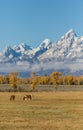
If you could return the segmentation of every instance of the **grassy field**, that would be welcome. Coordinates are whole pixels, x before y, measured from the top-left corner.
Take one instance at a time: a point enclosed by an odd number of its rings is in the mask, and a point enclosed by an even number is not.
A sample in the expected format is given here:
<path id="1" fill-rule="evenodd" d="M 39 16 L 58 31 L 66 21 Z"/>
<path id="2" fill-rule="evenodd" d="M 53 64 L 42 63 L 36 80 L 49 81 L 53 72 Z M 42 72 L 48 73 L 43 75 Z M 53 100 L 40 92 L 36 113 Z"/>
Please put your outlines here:
<path id="1" fill-rule="evenodd" d="M 40 92 L 28 93 L 31 94 L 32 94 L 32 100 L 24 101 L 22 99 L 24 94 L 28 94 L 27 93 L 12 93 L 2 92 L 4 93 L 0 93 L 0 130 L 83 130 L 83 92 Z M 16 96 L 16 100 L 14 101 L 10 101 L 9 99 L 11 94 L 15 94 Z"/>

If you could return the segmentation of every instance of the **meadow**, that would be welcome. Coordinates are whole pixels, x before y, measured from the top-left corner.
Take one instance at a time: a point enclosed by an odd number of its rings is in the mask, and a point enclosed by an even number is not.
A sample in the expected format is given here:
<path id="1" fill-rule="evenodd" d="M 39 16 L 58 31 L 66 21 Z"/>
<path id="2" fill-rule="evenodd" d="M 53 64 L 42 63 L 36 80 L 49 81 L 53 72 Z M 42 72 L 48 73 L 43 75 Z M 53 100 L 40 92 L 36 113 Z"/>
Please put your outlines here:
<path id="1" fill-rule="evenodd" d="M 0 130 L 82 130 L 83 128 L 83 92 L 76 92 L 78 91 L 72 92 L 64 92 L 58 91 L 56 92 L 16 92 L 0 92 Z M 26 94 L 31 94 L 32 96 L 32 100 L 24 101 L 23 100 L 23 95 L 25 95 Z M 10 97 L 13 93 L 16 97 L 15 101 L 9 101 Z"/>

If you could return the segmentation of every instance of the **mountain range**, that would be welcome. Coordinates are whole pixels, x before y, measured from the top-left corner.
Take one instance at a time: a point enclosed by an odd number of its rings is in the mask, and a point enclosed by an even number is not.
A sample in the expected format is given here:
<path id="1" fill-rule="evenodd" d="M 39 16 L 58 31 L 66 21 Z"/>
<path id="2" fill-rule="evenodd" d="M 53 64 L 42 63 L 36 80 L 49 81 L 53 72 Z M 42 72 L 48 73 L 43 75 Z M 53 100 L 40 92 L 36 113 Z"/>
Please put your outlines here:
<path id="1" fill-rule="evenodd" d="M 54 43 L 52 43 L 49 39 L 45 39 L 37 48 L 33 48 L 24 43 L 18 44 L 20 45 L 15 45 L 12 47 L 9 46 L 4 49 L 3 52 L 0 53 L 0 73 L 8 73 L 12 71 L 17 71 L 21 74 L 20 75 L 24 77 L 29 75 L 31 72 L 35 72 L 39 75 L 47 75 L 54 71 L 60 71 L 64 73 L 62 74 L 69 74 L 78 75 L 82 75 L 83 73 L 83 36 L 79 37 L 76 34 L 73 29 L 70 29 L 65 35 L 60 38 L 61 39 Z"/>

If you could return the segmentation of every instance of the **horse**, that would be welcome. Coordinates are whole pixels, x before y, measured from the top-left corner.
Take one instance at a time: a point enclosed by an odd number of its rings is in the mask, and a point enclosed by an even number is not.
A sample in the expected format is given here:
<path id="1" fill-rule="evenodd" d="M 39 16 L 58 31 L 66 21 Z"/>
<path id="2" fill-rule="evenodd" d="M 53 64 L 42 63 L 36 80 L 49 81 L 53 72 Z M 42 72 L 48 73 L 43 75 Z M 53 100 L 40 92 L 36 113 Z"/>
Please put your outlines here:
<path id="1" fill-rule="evenodd" d="M 10 102 L 11 100 L 15 101 L 15 95 L 11 95 L 10 98 Z"/>
<path id="2" fill-rule="evenodd" d="M 27 100 L 30 99 L 31 101 L 32 97 L 31 95 L 24 95 L 23 100 Z"/>

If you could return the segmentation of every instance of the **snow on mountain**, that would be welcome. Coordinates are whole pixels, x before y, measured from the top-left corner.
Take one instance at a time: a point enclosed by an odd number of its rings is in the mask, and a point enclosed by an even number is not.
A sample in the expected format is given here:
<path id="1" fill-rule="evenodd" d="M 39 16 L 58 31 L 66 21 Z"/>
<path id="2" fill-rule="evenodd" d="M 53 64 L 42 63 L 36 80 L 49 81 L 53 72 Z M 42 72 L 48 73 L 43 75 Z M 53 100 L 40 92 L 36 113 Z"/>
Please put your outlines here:
<path id="1" fill-rule="evenodd" d="M 46 49 L 50 49 L 52 47 L 52 43 L 49 39 L 45 39 L 40 45 L 39 48 L 42 50 L 46 48 Z"/>
<path id="2" fill-rule="evenodd" d="M 82 69 L 83 70 L 82 64 L 83 62 L 83 36 L 79 37 L 81 38 L 77 37 L 77 36 L 73 29 L 70 29 L 65 35 L 61 37 L 61 39 L 54 43 L 52 43 L 49 39 L 45 39 L 37 48 L 33 48 L 24 43 L 18 44 L 20 45 L 16 45 L 13 47 L 6 47 L 6 49 L 1 53 L 0 54 L 0 65 L 6 63 L 9 67 L 9 69 L 12 68 L 11 70 L 12 70 L 27 71 L 27 70 L 32 71 L 36 71 L 41 72 L 41 69 L 43 73 L 48 71 L 51 72 L 52 70 L 71 70 L 73 72 L 75 69 L 75 65 L 77 70 L 78 69 Z M 78 67 L 76 66 L 80 66 L 81 67 Z M 67 72 L 69 71 L 65 71 Z"/>
<path id="3" fill-rule="evenodd" d="M 52 47 L 52 43 L 49 39 L 45 39 L 37 48 L 32 48 L 32 50 L 25 51 L 24 53 L 30 57 L 34 62 L 37 61 L 38 61 L 38 56 L 39 56 L 45 52 L 50 48 Z"/>
<path id="4" fill-rule="evenodd" d="M 23 43 L 21 45 L 20 43 L 17 47 L 16 44 L 12 49 L 10 46 L 6 47 L 0 56 L 0 63 L 12 63 L 10 64 L 15 63 L 17 63 L 19 61 L 23 61 L 27 60 L 28 61 L 29 60 L 29 56 L 27 55 L 26 57 L 25 53 L 26 51 L 31 50 L 31 49 L 32 48 L 27 45 Z"/>
<path id="5" fill-rule="evenodd" d="M 36 58 L 37 60 L 38 56 L 39 56 L 44 53 L 52 47 L 52 43 L 49 39 L 45 39 L 39 46 L 40 47 L 35 48 L 34 51 L 34 58 Z"/>
<path id="6" fill-rule="evenodd" d="M 32 48 L 24 43 L 22 43 L 20 44 L 16 46 L 16 44 L 13 48 L 17 53 L 21 52 L 22 53 L 29 50 L 32 50 Z"/>
<path id="7" fill-rule="evenodd" d="M 48 51 L 47 51 L 39 57 L 40 62 L 42 59 L 42 61 L 53 60 L 51 59 L 55 60 L 54 59 L 58 61 L 69 60 L 73 60 L 77 58 L 82 58 L 83 54 L 83 41 L 82 37 L 80 38 L 78 38 L 74 31 L 74 29 L 73 31 L 72 29 L 68 31 L 65 35 L 61 37 L 61 39 L 57 41 L 57 42 L 53 44 L 52 48 L 48 49 Z"/>
<path id="8" fill-rule="evenodd" d="M 4 56 L 9 57 L 11 55 L 15 55 L 15 51 L 10 47 L 8 45 L 8 48 L 7 46 L 3 52 Z"/>

